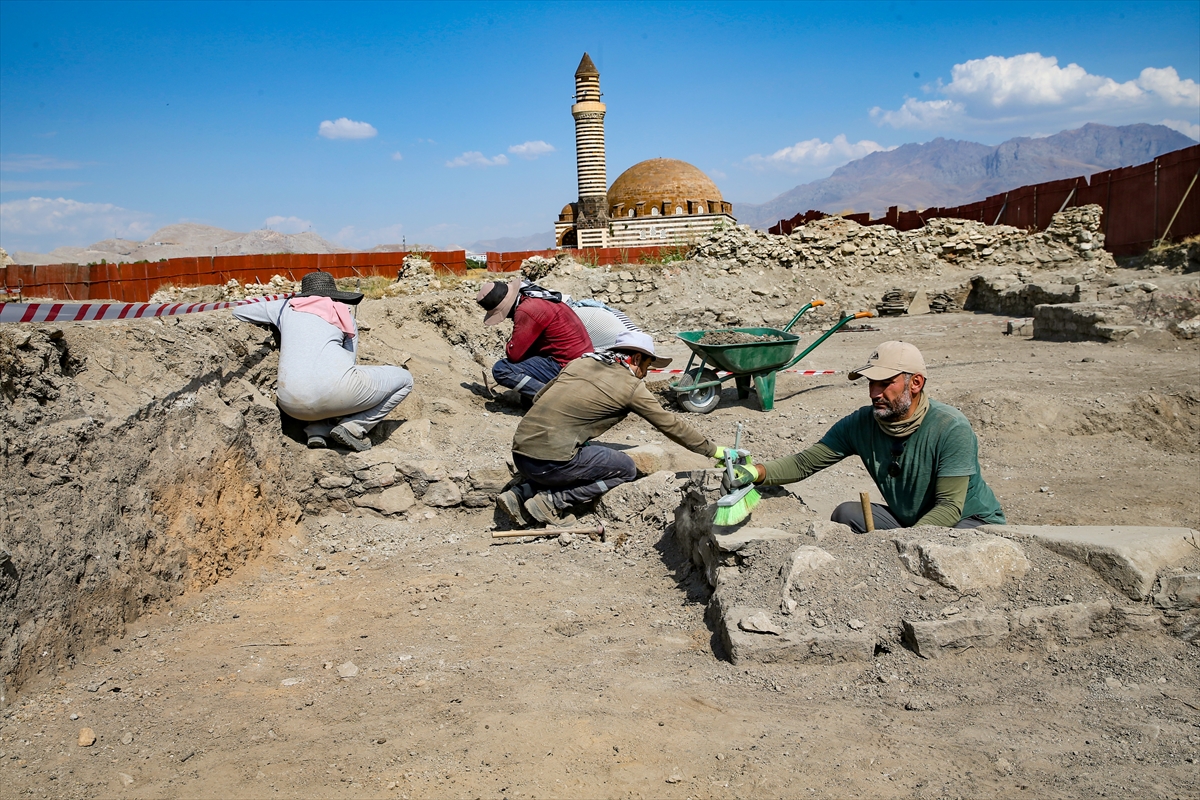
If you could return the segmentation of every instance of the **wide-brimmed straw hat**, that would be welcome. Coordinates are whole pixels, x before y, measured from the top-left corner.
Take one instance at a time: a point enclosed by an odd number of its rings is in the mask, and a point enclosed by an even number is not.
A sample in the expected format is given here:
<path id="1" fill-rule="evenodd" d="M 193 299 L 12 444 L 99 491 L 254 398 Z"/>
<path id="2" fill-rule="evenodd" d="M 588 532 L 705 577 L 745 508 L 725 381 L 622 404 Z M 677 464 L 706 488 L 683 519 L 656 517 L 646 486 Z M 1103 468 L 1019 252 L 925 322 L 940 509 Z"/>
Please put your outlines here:
<path id="1" fill-rule="evenodd" d="M 658 357 L 655 352 L 652 338 L 646 333 L 638 331 L 627 331 L 618 335 L 614 344 L 610 349 L 620 351 L 633 351 L 649 356 L 654 359 L 651 367 L 656 368 L 663 368 L 671 363 L 672 358 Z"/>
<path id="2" fill-rule="evenodd" d="M 363 293 L 339 291 L 333 277 L 330 273 L 320 271 L 304 274 L 301 283 L 301 291 L 295 296 L 300 297 L 322 296 L 352 305 L 358 304 L 364 297 Z"/>
<path id="3" fill-rule="evenodd" d="M 851 381 L 856 380 L 861 376 L 873 381 L 888 380 L 901 373 L 926 375 L 926 366 L 922 355 L 917 347 L 909 343 L 898 341 L 891 341 L 880 344 L 868 360 L 866 365 L 850 372 L 848 376 Z"/>
<path id="4" fill-rule="evenodd" d="M 495 326 L 505 319 L 517 301 L 522 279 L 518 276 L 506 284 L 498 282 L 483 282 L 476 298 L 476 302 L 487 311 L 484 321 L 485 326 Z"/>

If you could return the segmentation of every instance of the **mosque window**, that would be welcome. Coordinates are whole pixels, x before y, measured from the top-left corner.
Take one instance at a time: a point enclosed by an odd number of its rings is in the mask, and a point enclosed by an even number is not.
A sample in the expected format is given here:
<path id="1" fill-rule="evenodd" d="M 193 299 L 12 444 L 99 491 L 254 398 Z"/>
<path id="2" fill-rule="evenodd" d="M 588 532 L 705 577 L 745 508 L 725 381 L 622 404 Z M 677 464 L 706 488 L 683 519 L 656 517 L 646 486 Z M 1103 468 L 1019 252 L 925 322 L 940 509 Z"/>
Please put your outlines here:
<path id="1" fill-rule="evenodd" d="M 659 210 L 657 206 L 655 206 L 651 208 L 651 216 L 657 216 L 660 214 Z"/>
<path id="2" fill-rule="evenodd" d="M 628 208 L 627 216 L 631 218 L 635 217 L 636 209 L 632 208 L 630 208 L 629 210 Z"/>
<path id="3" fill-rule="evenodd" d="M 684 209 L 680 206 L 676 206 L 674 211 L 675 215 L 681 215 L 684 213 Z"/>

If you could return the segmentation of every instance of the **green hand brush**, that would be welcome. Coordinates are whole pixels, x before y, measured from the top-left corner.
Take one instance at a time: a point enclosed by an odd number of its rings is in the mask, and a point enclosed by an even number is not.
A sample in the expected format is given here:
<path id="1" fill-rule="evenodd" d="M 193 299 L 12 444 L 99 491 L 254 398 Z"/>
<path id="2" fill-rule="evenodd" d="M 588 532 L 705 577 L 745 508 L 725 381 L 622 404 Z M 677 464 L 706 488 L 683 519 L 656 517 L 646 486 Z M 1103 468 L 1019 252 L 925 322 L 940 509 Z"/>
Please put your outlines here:
<path id="1" fill-rule="evenodd" d="M 738 524 L 748 518 L 752 510 L 762 499 L 752 483 L 719 498 L 717 502 L 717 508 L 713 522 L 714 526 L 730 526 Z M 735 452 L 727 452 L 725 456 L 725 464 L 728 481 L 732 486 L 734 461 L 737 456 Z M 735 439 L 734 451 L 739 450 L 743 423 L 738 423 Z"/>

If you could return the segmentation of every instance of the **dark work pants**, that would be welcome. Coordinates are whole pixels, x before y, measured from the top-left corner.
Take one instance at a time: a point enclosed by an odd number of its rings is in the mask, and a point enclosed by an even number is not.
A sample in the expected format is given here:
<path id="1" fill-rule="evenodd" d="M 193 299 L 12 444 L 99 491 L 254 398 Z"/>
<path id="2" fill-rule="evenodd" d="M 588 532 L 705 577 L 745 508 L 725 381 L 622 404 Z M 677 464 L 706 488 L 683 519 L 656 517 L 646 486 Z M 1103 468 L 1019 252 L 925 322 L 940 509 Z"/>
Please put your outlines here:
<path id="1" fill-rule="evenodd" d="M 866 527 L 861 502 L 845 502 L 836 507 L 831 516 L 832 521 L 849 526 L 855 533 L 866 533 Z M 886 505 L 871 503 L 874 526 L 876 530 L 898 529 L 906 527 L 895 519 Z M 978 527 L 987 523 L 975 517 L 963 518 L 953 528 L 964 529 Z"/>
<path id="2" fill-rule="evenodd" d="M 534 486 L 538 491 L 551 490 L 551 496 L 556 507 L 561 510 L 573 505 L 590 501 L 622 483 L 632 481 L 636 476 L 636 469 L 632 458 L 620 451 L 598 445 L 588 445 L 581 448 L 571 460 L 563 462 L 531 458 L 517 453 L 513 454 L 514 465 Z"/>
<path id="3" fill-rule="evenodd" d="M 533 398 L 544 386 L 558 375 L 561 369 L 557 361 L 549 357 L 535 356 L 518 362 L 502 359 L 496 362 L 492 369 L 493 375 L 499 385 L 515 390 L 524 397 Z"/>

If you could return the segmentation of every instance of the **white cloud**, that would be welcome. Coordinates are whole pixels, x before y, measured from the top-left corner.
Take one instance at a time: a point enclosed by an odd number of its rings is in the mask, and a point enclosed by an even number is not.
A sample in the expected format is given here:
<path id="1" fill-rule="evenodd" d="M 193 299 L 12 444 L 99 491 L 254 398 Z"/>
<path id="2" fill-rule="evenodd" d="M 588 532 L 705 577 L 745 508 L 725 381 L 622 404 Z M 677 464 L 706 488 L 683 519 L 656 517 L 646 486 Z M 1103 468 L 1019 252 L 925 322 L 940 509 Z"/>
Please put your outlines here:
<path id="1" fill-rule="evenodd" d="M 78 169 L 85 166 L 79 162 L 61 160 L 55 157 L 32 154 L 23 154 L 19 155 L 11 155 L 0 161 L 0 171 L 11 172 L 25 172 L 51 170 L 59 170 Z"/>
<path id="2" fill-rule="evenodd" d="M 329 139 L 365 139 L 375 137 L 378 132 L 375 127 L 368 123 L 355 121 L 343 117 L 333 121 L 326 120 L 320 123 L 318 132 L 320 136 Z"/>
<path id="3" fill-rule="evenodd" d="M 153 215 L 105 203 L 82 203 L 60 197 L 56 199 L 32 197 L 31 198 L 0 203 L 0 227 L 5 239 L 5 247 L 24 250 L 31 249 L 46 251 L 58 246 L 70 244 L 80 246 L 111 237 L 142 240 L 153 231 Z"/>
<path id="4" fill-rule="evenodd" d="M 398 151 L 392 153 L 391 159 L 395 161 L 399 161 L 403 160 L 403 154 Z"/>
<path id="5" fill-rule="evenodd" d="M 276 215 L 266 219 L 264 224 L 266 228 L 279 232 L 293 234 L 311 230 L 312 226 L 311 221 L 298 218 L 294 216 L 287 216 L 287 217 Z"/>
<path id="6" fill-rule="evenodd" d="M 555 147 L 544 141 L 539 140 L 535 141 L 527 141 L 521 144 L 513 145 L 508 148 L 508 152 L 526 160 L 532 160 L 549 153 L 555 152 Z"/>
<path id="7" fill-rule="evenodd" d="M 865 140 L 850 142 L 844 134 L 838 134 L 830 142 L 825 142 L 818 138 L 802 141 L 779 150 L 767 156 L 755 154 L 748 157 L 746 162 L 760 169 L 777 169 L 791 172 L 815 170 L 839 166 L 874 152 L 895 149 L 885 147 L 873 141 Z"/>
<path id="8" fill-rule="evenodd" d="M 499 154 L 490 159 L 486 157 L 479 151 L 467 151 L 458 157 L 446 162 L 446 166 L 451 168 L 466 167 L 484 167 L 504 165 L 508 164 L 508 158 L 503 154 Z"/>
<path id="9" fill-rule="evenodd" d="M 0 193 L 23 192 L 39 191 L 44 192 L 53 192 L 68 191 L 86 185 L 82 182 L 66 181 L 0 181 Z"/>
<path id="10" fill-rule="evenodd" d="M 1200 141 L 1200 123 L 1191 123 L 1182 120 L 1164 119 L 1161 124 L 1177 131 L 1196 141 Z"/>
<path id="11" fill-rule="evenodd" d="M 1028 53 L 1011 57 L 993 56 L 966 61 L 951 68 L 952 81 L 925 87 L 926 92 L 942 96 L 928 101 L 908 97 L 900 108 L 891 111 L 876 107 L 869 113 L 878 123 L 897 128 L 949 128 L 980 127 L 1036 119 L 1068 125 L 1084 121 L 1120 123 L 1139 121 L 1173 111 L 1200 116 L 1200 85 L 1190 79 L 1181 79 L 1173 67 L 1143 69 L 1136 79 L 1122 82 L 1100 75 L 1093 75 L 1075 63 L 1061 67 L 1055 57 Z"/>

